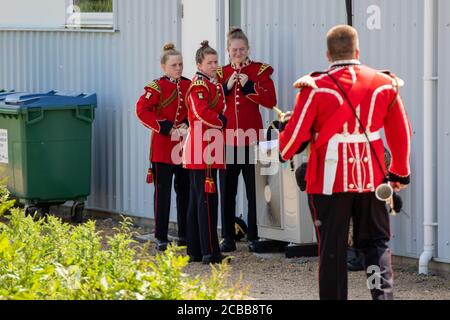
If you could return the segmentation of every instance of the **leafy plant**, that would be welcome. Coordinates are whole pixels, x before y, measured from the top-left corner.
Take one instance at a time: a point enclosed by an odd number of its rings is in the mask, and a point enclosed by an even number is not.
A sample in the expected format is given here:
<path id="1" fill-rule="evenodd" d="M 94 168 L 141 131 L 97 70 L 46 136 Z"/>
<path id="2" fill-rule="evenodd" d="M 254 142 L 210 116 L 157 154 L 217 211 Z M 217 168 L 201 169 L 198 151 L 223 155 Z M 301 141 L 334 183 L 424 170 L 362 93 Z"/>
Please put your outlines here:
<path id="1" fill-rule="evenodd" d="M 0 179 L 0 216 L 1 218 L 4 214 L 4 213 L 11 209 L 14 205 L 15 204 L 15 200 L 9 200 L 10 194 L 5 185 L 6 185 L 6 179 L 2 179 L 1 181 Z"/>
<path id="2" fill-rule="evenodd" d="M 223 264 L 217 268 L 212 267 L 210 276 L 202 277 L 191 277 L 183 271 L 188 262 L 188 258 L 180 254 L 180 248 L 170 246 L 165 253 L 159 253 L 155 256 L 149 255 L 149 245 L 139 246 L 132 238 L 130 218 L 124 218 L 114 235 L 106 238 L 106 244 L 100 233 L 96 231 L 95 220 L 82 225 L 74 226 L 64 223 L 58 218 L 53 216 L 35 221 L 31 216 L 25 217 L 23 210 L 12 208 L 12 204 L 8 198 L 6 189 L 2 187 L 0 191 L 1 207 L 10 209 L 11 214 L 7 216 L 5 222 L 0 222 L 0 299 L 78 300 L 167 299 L 242 299 L 246 296 L 248 289 L 241 286 L 240 281 L 236 284 L 226 285 L 229 274 L 229 266 Z"/>
<path id="3" fill-rule="evenodd" d="M 81 12 L 112 12 L 113 6 L 112 0 L 74 0 L 74 5 L 78 6 L 80 8 Z"/>

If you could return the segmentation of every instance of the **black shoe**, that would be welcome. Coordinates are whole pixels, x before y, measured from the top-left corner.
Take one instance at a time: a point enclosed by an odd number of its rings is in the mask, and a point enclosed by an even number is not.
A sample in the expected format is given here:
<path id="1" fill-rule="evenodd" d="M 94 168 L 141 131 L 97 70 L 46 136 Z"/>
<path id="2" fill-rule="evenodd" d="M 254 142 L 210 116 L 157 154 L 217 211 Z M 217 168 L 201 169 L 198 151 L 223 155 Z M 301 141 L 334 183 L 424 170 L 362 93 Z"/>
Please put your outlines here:
<path id="1" fill-rule="evenodd" d="M 183 237 L 179 237 L 177 241 L 177 246 L 187 246 L 187 240 Z"/>
<path id="2" fill-rule="evenodd" d="M 236 251 L 236 245 L 234 241 L 226 240 L 224 239 L 220 244 L 220 252 L 232 252 Z"/>
<path id="3" fill-rule="evenodd" d="M 189 263 L 196 262 L 202 262 L 202 258 L 204 257 L 200 256 L 195 256 L 189 255 Z"/>
<path id="4" fill-rule="evenodd" d="M 350 259 L 347 263 L 347 269 L 350 271 L 362 271 L 364 270 L 364 266 L 363 266 L 360 258 L 355 257 L 355 258 Z"/>
<path id="5" fill-rule="evenodd" d="M 257 252 L 258 248 L 259 241 L 257 240 L 249 240 L 248 242 L 248 246 L 249 252 Z"/>
<path id="6" fill-rule="evenodd" d="M 202 263 L 205 264 L 219 264 L 223 262 L 227 257 L 227 256 L 220 254 L 216 255 L 204 255 L 202 258 Z"/>
<path id="7" fill-rule="evenodd" d="M 169 242 L 166 238 L 165 240 L 157 239 L 156 239 L 156 250 L 160 251 L 164 251 L 166 250 L 169 243 Z"/>

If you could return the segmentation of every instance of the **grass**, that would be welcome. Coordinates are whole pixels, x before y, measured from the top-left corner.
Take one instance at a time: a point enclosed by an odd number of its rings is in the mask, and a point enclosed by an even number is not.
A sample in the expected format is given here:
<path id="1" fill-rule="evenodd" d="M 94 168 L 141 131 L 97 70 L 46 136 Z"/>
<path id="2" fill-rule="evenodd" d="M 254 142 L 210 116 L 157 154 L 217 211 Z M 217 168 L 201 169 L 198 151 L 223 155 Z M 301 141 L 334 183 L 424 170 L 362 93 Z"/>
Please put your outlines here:
<path id="1" fill-rule="evenodd" d="M 79 6 L 81 10 L 81 12 L 112 12 L 113 7 L 112 0 L 74 0 L 74 5 Z"/>

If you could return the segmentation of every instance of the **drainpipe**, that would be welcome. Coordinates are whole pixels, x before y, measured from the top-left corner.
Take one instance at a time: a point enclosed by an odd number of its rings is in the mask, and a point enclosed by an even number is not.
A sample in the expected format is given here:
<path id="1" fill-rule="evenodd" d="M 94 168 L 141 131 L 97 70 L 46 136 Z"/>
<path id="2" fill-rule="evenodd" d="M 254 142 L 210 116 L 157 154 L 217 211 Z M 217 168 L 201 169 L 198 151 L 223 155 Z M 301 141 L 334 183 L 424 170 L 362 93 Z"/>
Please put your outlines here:
<path id="1" fill-rule="evenodd" d="M 434 74 L 435 51 L 434 34 L 435 14 L 436 4 L 435 0 L 424 0 L 424 94 L 424 102 L 423 106 L 424 110 L 423 125 L 424 129 L 424 170 L 423 174 L 424 182 L 424 250 L 419 259 L 419 274 L 428 274 L 428 265 L 433 257 L 435 249 L 434 238 L 435 240 L 435 228 L 438 224 L 434 222 L 434 198 L 435 190 L 433 164 L 434 155 L 433 140 L 434 127 L 433 124 L 433 110 L 434 82 L 438 79 Z"/>

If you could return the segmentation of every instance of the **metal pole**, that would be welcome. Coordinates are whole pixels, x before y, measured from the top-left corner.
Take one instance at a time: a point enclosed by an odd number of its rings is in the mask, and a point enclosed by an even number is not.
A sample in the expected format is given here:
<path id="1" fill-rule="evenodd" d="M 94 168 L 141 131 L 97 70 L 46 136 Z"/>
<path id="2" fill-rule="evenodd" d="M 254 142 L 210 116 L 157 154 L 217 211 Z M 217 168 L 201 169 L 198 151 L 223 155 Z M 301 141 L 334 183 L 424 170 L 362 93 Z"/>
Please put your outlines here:
<path id="1" fill-rule="evenodd" d="M 346 0 L 346 4 L 347 20 L 347 24 L 351 26 L 353 26 L 353 5 L 352 0 Z"/>

